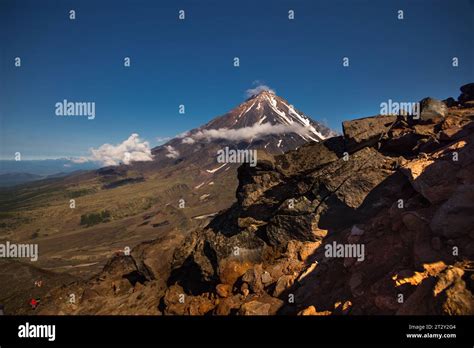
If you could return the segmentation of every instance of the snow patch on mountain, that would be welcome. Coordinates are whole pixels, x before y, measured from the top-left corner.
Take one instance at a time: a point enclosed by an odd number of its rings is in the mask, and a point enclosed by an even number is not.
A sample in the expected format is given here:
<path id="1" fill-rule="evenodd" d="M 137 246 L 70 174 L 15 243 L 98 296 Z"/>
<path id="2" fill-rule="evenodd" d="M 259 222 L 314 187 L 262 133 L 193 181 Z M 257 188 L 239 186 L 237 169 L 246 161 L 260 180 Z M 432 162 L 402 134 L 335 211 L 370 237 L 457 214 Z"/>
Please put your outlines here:
<path id="1" fill-rule="evenodd" d="M 229 163 L 224 163 L 224 164 L 216 168 L 209 170 L 205 170 L 209 173 L 211 173 L 211 174 L 216 172 L 228 164 Z"/>

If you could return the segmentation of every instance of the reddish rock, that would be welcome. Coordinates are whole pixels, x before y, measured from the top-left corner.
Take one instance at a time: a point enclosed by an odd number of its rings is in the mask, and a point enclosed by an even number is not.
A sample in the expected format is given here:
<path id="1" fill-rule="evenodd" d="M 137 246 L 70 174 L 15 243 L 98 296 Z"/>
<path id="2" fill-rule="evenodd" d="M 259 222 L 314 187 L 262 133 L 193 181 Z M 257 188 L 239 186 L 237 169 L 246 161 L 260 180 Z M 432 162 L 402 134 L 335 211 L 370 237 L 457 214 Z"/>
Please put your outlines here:
<path id="1" fill-rule="evenodd" d="M 216 287 L 216 291 L 219 296 L 223 298 L 229 297 L 232 293 L 232 288 L 230 285 L 226 284 L 218 284 Z"/>
<path id="2" fill-rule="evenodd" d="M 269 315 L 269 313 L 271 305 L 267 303 L 264 303 L 254 300 L 243 304 L 240 309 L 239 312 L 240 315 Z"/>

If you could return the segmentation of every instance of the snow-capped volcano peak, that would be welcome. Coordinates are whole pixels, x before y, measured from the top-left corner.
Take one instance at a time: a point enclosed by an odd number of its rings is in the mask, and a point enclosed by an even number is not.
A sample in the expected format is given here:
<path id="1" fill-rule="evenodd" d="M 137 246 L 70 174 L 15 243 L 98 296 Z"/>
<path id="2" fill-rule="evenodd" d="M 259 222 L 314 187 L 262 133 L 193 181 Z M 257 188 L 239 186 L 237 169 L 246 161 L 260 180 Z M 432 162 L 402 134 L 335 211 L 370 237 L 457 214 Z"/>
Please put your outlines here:
<path id="1" fill-rule="evenodd" d="M 295 149 L 308 142 L 317 142 L 336 135 L 332 130 L 308 117 L 294 107 L 284 99 L 276 95 L 273 91 L 264 90 L 253 95 L 235 108 L 223 115 L 214 119 L 202 126 L 188 132 L 184 135 L 174 139 L 164 145 L 164 149 L 172 147 L 173 151 L 169 150 L 164 154 L 169 157 L 178 152 L 181 157 L 199 144 L 201 150 L 211 144 L 222 146 L 226 144 L 242 148 L 262 148 L 271 153 L 281 153 Z"/>
<path id="2" fill-rule="evenodd" d="M 265 96 L 272 95 L 277 95 L 271 90 L 263 90 L 259 92 L 255 94 L 254 94 L 247 99 L 247 101 L 251 99 L 260 98 L 264 98 Z"/>
<path id="3" fill-rule="evenodd" d="M 336 134 L 330 130 L 330 129 L 306 116 L 301 112 L 297 110 L 285 100 L 269 90 L 264 90 L 250 97 L 237 107 L 223 116 L 217 118 L 205 125 L 202 129 L 238 129 L 248 127 L 256 128 L 268 124 L 264 127 L 273 126 L 278 126 L 278 134 L 295 136 L 301 138 L 304 142 L 313 141 L 321 141 Z"/>

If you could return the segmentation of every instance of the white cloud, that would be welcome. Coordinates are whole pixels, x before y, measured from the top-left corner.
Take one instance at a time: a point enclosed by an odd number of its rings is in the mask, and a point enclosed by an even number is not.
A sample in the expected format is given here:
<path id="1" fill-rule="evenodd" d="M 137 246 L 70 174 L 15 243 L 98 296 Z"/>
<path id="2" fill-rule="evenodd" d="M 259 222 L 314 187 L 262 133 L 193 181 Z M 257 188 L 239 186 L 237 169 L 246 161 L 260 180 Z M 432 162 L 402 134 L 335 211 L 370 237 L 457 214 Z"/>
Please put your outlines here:
<path id="1" fill-rule="evenodd" d="M 224 139 L 232 141 L 237 141 L 255 139 L 268 135 L 272 135 L 288 133 L 296 133 L 304 135 L 308 134 L 310 130 L 299 124 L 286 125 L 282 124 L 273 125 L 269 123 L 265 123 L 263 124 L 254 124 L 253 126 L 236 129 L 230 129 L 226 128 L 201 130 L 195 133 L 190 137 L 184 138 L 182 142 L 186 144 L 192 144 L 197 140 L 203 140 Z"/>
<path id="2" fill-rule="evenodd" d="M 183 139 L 182 142 L 184 144 L 194 144 L 195 142 L 195 140 L 194 139 L 190 137 L 187 137 Z"/>
<path id="3" fill-rule="evenodd" d="M 166 157 L 176 159 L 174 158 L 178 158 L 180 154 L 178 150 L 176 150 L 173 146 L 169 145 L 165 146 L 165 147 L 168 152 L 168 154 L 166 154 Z"/>
<path id="4" fill-rule="evenodd" d="M 70 158 L 70 160 L 72 163 L 79 164 L 85 163 L 90 161 L 90 159 L 86 157 L 76 157 L 74 158 Z"/>
<path id="5" fill-rule="evenodd" d="M 259 93 L 263 91 L 268 91 L 274 94 L 275 94 L 275 91 L 268 86 L 264 84 L 261 84 L 260 81 L 256 80 L 258 81 L 254 81 L 254 84 L 258 84 L 255 88 L 247 89 L 246 92 L 246 96 L 249 97 L 250 97 Z"/>
<path id="6" fill-rule="evenodd" d="M 132 133 L 128 139 L 117 145 L 105 144 L 96 149 L 92 148 L 90 149 L 91 155 L 87 157 L 80 157 L 71 159 L 72 163 L 98 162 L 105 166 L 114 166 L 123 163 L 127 165 L 133 162 L 142 161 L 152 161 L 153 159 L 149 143 L 140 139 L 138 134 Z"/>

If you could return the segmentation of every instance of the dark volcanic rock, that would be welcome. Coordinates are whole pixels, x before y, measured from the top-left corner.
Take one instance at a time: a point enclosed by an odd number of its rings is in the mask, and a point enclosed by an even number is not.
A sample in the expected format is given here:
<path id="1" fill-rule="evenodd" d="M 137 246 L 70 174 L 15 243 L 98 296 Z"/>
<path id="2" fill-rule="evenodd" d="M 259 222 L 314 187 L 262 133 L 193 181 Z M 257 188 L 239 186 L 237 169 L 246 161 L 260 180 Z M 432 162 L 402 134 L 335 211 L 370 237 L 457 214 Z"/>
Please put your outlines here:
<path id="1" fill-rule="evenodd" d="M 343 122 L 343 131 L 346 142 L 347 151 L 351 153 L 361 149 L 364 147 L 376 145 L 383 135 L 388 132 L 391 127 L 397 120 L 397 116 L 393 116 L 389 115 L 385 116 L 379 116 L 364 118 Z"/>
<path id="2" fill-rule="evenodd" d="M 443 99 L 443 103 L 445 103 L 448 108 L 453 107 L 458 105 L 458 103 L 454 98 L 450 97 L 448 98 L 444 100 Z"/>
<path id="3" fill-rule="evenodd" d="M 318 230 L 316 216 L 315 214 L 310 214 L 306 215 L 295 216 L 289 215 L 277 215 L 271 219 L 269 225 L 267 226 L 266 233 L 271 245 L 277 246 L 280 245 L 286 245 L 290 240 L 311 241 L 316 241 L 321 239 L 326 235 Z"/>
<path id="4" fill-rule="evenodd" d="M 466 104 L 471 101 L 474 101 L 474 83 L 468 83 L 470 84 L 462 85 L 460 89 L 462 93 L 461 94 L 458 98 L 458 101 L 462 104 Z"/>

